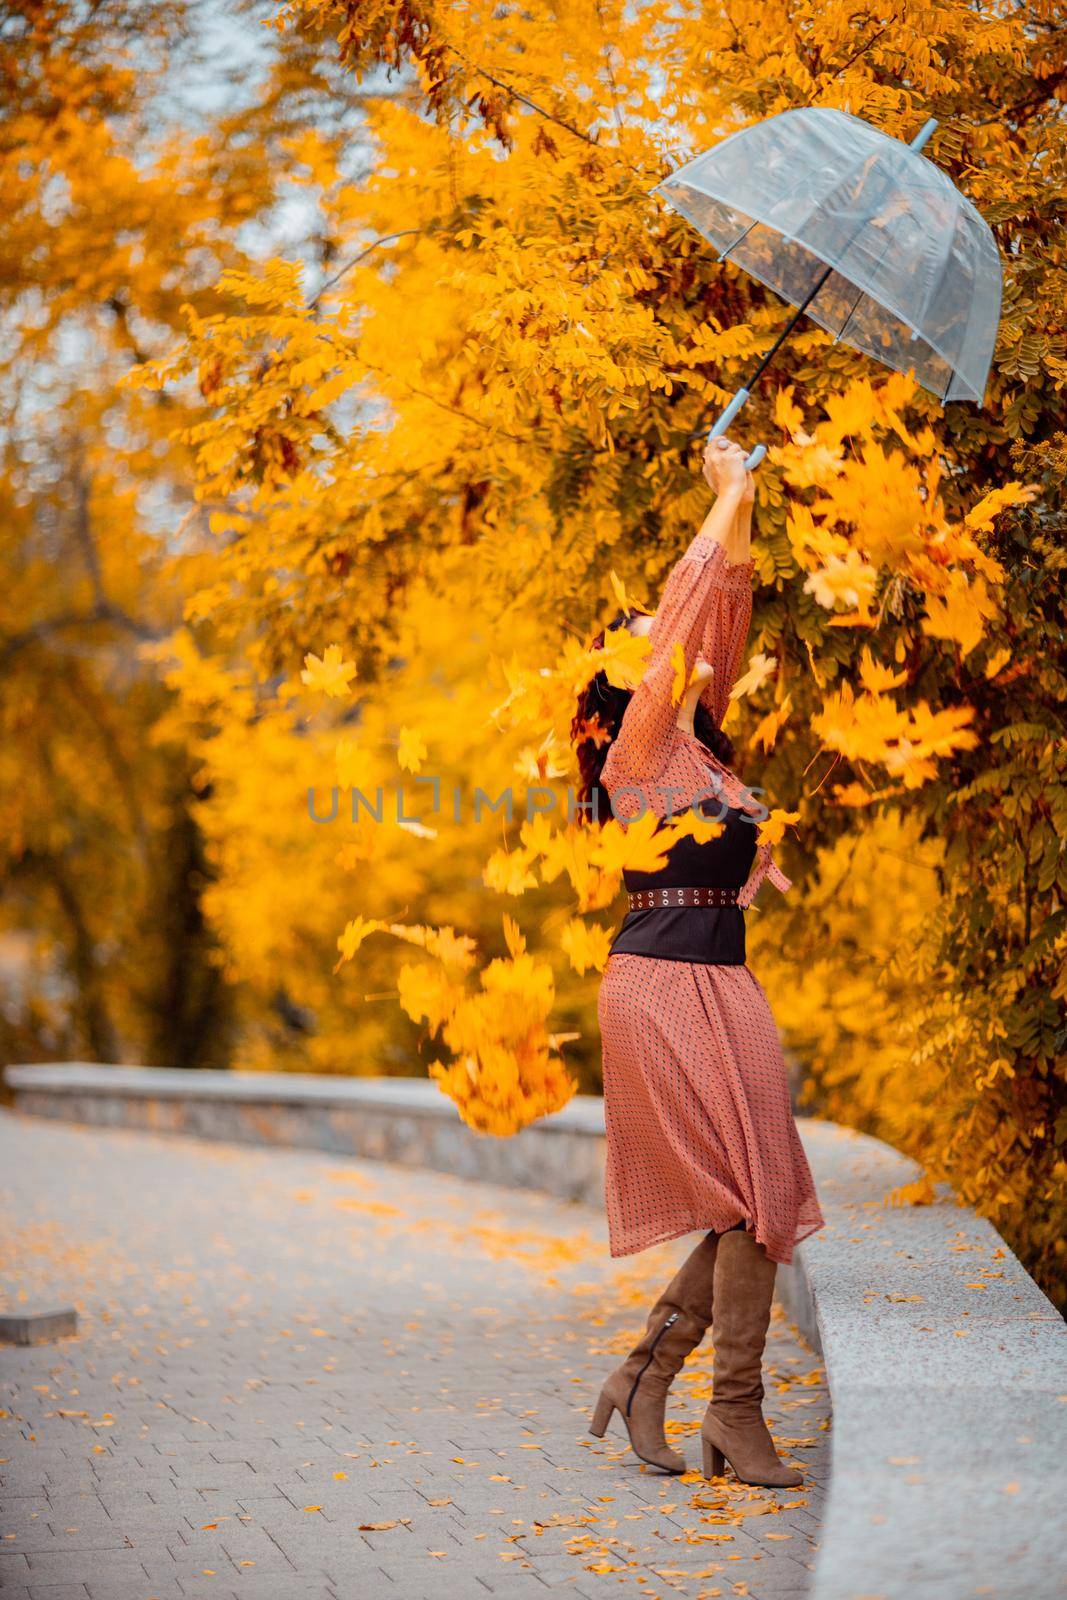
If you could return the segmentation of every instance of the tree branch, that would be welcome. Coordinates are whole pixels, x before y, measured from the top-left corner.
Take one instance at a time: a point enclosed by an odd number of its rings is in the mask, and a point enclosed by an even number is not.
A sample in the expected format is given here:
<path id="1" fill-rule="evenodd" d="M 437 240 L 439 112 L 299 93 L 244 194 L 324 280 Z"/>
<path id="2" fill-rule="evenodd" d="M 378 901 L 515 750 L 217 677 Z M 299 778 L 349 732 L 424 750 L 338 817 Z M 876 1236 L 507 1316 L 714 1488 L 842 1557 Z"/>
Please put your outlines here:
<path id="1" fill-rule="evenodd" d="M 20 651 L 57 633 L 106 621 L 147 642 L 154 642 L 166 636 L 166 630 L 154 630 L 138 622 L 120 607 L 106 600 L 101 600 L 88 612 L 67 612 L 45 619 L 9 637 L 0 644 L 0 667 L 4 666 Z"/>
<path id="2" fill-rule="evenodd" d="M 403 237 L 421 234 L 425 231 L 420 228 L 408 228 L 382 237 L 374 241 L 356 256 L 345 264 L 321 285 L 315 295 L 308 303 L 308 310 L 314 309 L 325 292 L 341 278 L 382 245 Z"/>

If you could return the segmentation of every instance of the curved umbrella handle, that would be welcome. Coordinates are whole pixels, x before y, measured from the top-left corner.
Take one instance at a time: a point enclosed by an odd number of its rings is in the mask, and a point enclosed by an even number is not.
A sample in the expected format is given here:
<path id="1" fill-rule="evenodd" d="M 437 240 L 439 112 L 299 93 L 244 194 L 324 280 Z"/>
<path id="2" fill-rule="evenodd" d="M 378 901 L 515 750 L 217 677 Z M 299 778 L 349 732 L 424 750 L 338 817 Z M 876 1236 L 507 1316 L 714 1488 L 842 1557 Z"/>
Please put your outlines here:
<path id="1" fill-rule="evenodd" d="M 731 423 L 747 401 L 750 393 L 748 389 L 741 387 L 736 392 L 725 409 L 710 429 L 708 436 L 709 441 L 717 438 L 724 434 Z"/>
<path id="2" fill-rule="evenodd" d="M 748 400 L 751 391 L 743 387 L 738 389 L 730 402 L 709 431 L 708 437 L 709 441 L 719 437 L 724 433 Z M 754 470 L 762 461 L 766 454 L 766 447 L 762 444 L 758 444 L 747 457 L 744 463 L 746 470 Z"/>

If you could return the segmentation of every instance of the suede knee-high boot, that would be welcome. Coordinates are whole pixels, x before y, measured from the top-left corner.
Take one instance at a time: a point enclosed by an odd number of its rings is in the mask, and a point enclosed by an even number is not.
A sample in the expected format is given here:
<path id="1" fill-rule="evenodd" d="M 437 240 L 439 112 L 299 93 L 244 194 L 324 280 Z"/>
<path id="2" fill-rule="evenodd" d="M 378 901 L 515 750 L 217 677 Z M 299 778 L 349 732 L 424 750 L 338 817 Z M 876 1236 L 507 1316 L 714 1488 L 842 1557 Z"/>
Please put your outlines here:
<path id="1" fill-rule="evenodd" d="M 721 1476 L 727 1460 L 741 1482 L 771 1487 L 794 1487 L 804 1482 L 801 1474 L 780 1462 L 762 1414 L 762 1359 L 770 1317 L 776 1265 L 751 1233 L 733 1231 L 720 1238 L 714 1277 L 713 1341 L 714 1345 L 713 1396 L 701 1426 L 704 1476 Z"/>
<path id="2" fill-rule="evenodd" d="M 710 1232 L 694 1249 L 649 1313 L 645 1335 L 604 1384 L 589 1429 L 595 1437 L 603 1437 L 613 1411 L 618 1411 L 627 1428 L 632 1449 L 642 1460 L 667 1472 L 680 1473 L 686 1470 L 684 1458 L 667 1446 L 664 1430 L 667 1390 L 691 1352 L 701 1342 L 712 1319 L 715 1259 L 720 1237 Z"/>

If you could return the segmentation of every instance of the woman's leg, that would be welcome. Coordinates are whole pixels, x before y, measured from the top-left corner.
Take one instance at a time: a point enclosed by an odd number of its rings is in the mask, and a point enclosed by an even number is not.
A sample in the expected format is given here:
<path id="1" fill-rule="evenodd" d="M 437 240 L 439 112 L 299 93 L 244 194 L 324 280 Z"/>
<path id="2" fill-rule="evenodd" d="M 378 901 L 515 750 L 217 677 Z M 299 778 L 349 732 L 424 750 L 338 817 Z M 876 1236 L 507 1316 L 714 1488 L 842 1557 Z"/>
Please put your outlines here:
<path id="1" fill-rule="evenodd" d="M 720 1236 L 710 1231 L 689 1255 L 648 1315 L 646 1332 L 621 1365 L 610 1375 L 601 1392 L 589 1431 L 602 1438 L 613 1411 L 618 1410 L 628 1430 L 632 1448 L 640 1458 L 667 1471 L 679 1473 L 687 1470 L 683 1456 L 667 1447 L 664 1428 L 666 1400 L 671 1383 L 681 1369 L 687 1356 L 700 1344 L 712 1320 L 715 1261 Z"/>
<path id="2" fill-rule="evenodd" d="M 705 1477 L 721 1476 L 726 1460 L 744 1483 L 788 1488 L 803 1483 L 802 1474 L 784 1465 L 777 1454 L 762 1414 L 762 1359 L 770 1317 L 776 1265 L 751 1233 L 735 1229 L 721 1237 L 716 1255 L 713 1292 L 714 1304 L 713 1333 L 714 1349 L 713 1396 L 701 1426 Z"/>

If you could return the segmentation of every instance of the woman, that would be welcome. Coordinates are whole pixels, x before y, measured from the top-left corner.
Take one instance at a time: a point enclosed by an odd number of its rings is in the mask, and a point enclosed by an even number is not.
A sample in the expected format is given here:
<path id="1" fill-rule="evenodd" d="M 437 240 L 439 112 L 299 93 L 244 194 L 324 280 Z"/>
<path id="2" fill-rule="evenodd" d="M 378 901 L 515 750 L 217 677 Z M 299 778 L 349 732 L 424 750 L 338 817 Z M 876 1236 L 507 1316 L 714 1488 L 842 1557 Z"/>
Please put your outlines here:
<path id="1" fill-rule="evenodd" d="M 656 616 L 627 612 L 613 624 L 650 637 L 650 656 L 636 692 L 614 689 L 600 672 L 583 695 L 573 726 L 586 804 L 602 823 L 610 811 L 625 824 L 649 809 L 659 818 L 682 818 L 690 805 L 723 824 L 717 838 L 676 842 L 663 869 L 654 873 L 624 872 L 631 908 L 613 942 L 599 996 L 607 1144 L 605 1187 L 611 1256 L 626 1255 L 697 1229 L 708 1230 L 650 1312 L 645 1336 L 603 1386 L 590 1429 L 599 1438 L 618 1409 L 637 1455 L 669 1472 L 685 1471 L 685 1460 L 665 1444 L 666 1392 L 688 1355 L 713 1326 L 713 1396 L 701 1426 L 704 1475 L 721 1475 L 725 1460 L 746 1483 L 785 1487 L 802 1483 L 801 1475 L 780 1462 L 762 1415 L 762 1362 L 777 1263 L 789 1263 L 795 1243 L 824 1225 L 810 1171 L 796 1130 L 777 1032 L 763 990 L 745 963 L 744 909 L 766 875 L 783 892 L 790 886 L 755 832 L 766 811 L 731 771 L 732 746 L 720 729 L 745 646 L 751 614 L 750 536 L 753 488 L 740 446 L 720 438 L 705 453 L 704 472 L 718 498 L 700 530 L 669 576 Z M 680 645 L 688 688 L 674 698 Z"/>

